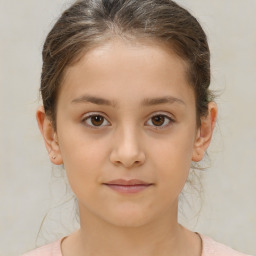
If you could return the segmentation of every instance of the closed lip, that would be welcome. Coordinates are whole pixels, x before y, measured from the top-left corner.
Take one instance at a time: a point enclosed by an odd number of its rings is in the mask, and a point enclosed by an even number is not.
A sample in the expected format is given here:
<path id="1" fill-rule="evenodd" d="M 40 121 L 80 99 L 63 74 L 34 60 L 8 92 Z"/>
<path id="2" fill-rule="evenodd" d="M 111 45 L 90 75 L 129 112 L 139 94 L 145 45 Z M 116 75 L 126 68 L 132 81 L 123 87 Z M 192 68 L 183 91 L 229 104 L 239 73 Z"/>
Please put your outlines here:
<path id="1" fill-rule="evenodd" d="M 140 185 L 152 185 L 152 183 L 149 183 L 141 180 L 135 179 L 126 180 L 122 179 L 118 179 L 110 181 L 106 183 L 103 184 L 110 185 L 121 185 L 125 186 Z"/>

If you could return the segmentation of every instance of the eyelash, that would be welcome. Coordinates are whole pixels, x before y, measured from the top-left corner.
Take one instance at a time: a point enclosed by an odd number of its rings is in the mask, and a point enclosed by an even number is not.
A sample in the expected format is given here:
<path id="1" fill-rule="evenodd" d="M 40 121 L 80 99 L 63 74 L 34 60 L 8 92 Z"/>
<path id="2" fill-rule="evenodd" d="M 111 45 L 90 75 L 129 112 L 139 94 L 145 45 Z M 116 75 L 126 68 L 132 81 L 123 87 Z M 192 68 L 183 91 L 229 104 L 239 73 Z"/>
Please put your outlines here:
<path id="1" fill-rule="evenodd" d="M 87 124 L 86 121 L 87 120 L 91 118 L 92 117 L 93 117 L 97 116 L 102 117 L 106 120 L 106 118 L 104 116 L 97 113 L 92 113 L 94 114 L 90 114 L 86 116 L 82 119 L 82 123 L 83 123 L 87 126 L 93 129 L 101 129 L 99 128 L 103 126 L 102 125 L 100 126 L 95 126 L 91 124 Z M 154 126 L 155 129 L 163 129 L 169 126 L 175 122 L 174 119 L 169 116 L 162 114 L 157 114 L 152 116 L 151 116 L 149 120 L 150 120 L 154 117 L 158 117 L 160 116 L 165 118 L 165 120 L 167 119 L 169 120 L 167 125 L 161 126 Z M 109 123 L 108 120 L 107 122 Z M 104 121 L 103 122 L 104 124 Z M 164 122 L 165 124 L 165 121 Z"/>

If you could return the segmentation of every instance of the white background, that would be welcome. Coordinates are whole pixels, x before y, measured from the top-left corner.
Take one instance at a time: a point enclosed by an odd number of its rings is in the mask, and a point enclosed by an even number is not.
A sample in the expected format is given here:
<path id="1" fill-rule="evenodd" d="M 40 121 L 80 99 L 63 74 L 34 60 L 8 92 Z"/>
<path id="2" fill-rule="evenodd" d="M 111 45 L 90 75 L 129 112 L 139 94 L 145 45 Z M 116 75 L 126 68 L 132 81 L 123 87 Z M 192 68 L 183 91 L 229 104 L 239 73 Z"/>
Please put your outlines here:
<path id="1" fill-rule="evenodd" d="M 0 2 L 0 256 L 18 255 L 35 247 L 35 240 L 42 220 L 47 212 L 49 213 L 37 244 L 50 242 L 72 231 L 72 218 L 73 206 L 69 204 L 49 211 L 49 207 L 56 205 L 69 197 L 62 182 L 63 178 L 52 178 L 52 168 L 35 120 L 35 111 L 38 104 L 37 98 L 40 81 L 41 64 L 41 51 L 44 39 L 60 13 L 68 6 L 71 1 L 51 0 L 38 1 L 32 0 L 9 0 Z M 212 54 L 212 88 L 221 90 L 221 95 L 217 100 L 219 107 L 219 115 L 218 126 L 209 152 L 212 167 L 203 173 L 204 198 L 202 211 L 194 217 L 193 211 L 187 213 L 187 219 L 181 217 L 181 222 L 189 228 L 207 235 L 222 243 L 249 254 L 256 254 L 256 90 L 256 0 L 176 0 L 190 10 L 199 20 L 207 33 Z"/>

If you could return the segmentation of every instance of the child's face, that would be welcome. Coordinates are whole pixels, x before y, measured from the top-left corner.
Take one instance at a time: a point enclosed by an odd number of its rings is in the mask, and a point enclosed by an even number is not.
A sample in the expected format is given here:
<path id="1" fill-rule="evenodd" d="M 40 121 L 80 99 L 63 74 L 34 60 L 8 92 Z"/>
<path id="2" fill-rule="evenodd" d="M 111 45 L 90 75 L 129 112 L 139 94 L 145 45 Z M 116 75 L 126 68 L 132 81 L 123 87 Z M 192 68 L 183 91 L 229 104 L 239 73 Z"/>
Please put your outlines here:
<path id="1" fill-rule="evenodd" d="M 195 145 L 198 135 L 198 130 L 196 126 L 196 115 L 195 98 L 193 90 L 186 80 L 185 65 L 183 61 L 173 53 L 167 52 L 163 46 L 153 45 L 128 44 L 120 41 L 113 41 L 90 51 L 77 63 L 68 68 L 59 95 L 57 109 L 57 133 L 60 155 L 65 167 L 70 184 L 79 201 L 81 220 L 85 216 L 92 216 L 116 225 L 125 226 L 138 226 L 154 220 L 167 213 L 176 214 L 178 196 L 184 185 L 189 172 L 195 149 Z M 103 184 L 116 179 L 137 179 L 153 184 L 143 190 L 135 193 L 120 193 Z M 87 102 L 88 96 L 103 99 L 93 103 Z M 158 102 L 151 99 L 169 97 L 169 101 Z M 99 115 L 103 118 L 86 118 L 89 114 Z M 106 101 L 115 102 L 114 106 L 105 104 Z"/>

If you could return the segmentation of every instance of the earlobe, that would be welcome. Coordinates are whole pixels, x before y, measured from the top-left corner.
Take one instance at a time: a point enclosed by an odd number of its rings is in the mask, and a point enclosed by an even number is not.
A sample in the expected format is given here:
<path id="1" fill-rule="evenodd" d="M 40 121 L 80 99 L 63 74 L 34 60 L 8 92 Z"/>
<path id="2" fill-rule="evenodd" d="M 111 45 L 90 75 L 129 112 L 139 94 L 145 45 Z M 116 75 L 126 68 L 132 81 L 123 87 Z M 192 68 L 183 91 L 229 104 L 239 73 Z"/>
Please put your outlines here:
<path id="1" fill-rule="evenodd" d="M 57 136 L 56 132 L 54 128 L 50 119 L 45 113 L 43 106 L 40 106 L 37 110 L 36 115 L 38 126 L 39 128 L 45 143 L 46 148 L 48 152 L 51 162 L 57 165 L 59 165 L 63 164 L 63 162 L 61 154 Z"/>
<path id="2" fill-rule="evenodd" d="M 216 122 L 217 116 L 217 106 L 215 102 L 210 102 L 208 105 L 208 115 L 204 117 L 201 118 L 201 124 L 199 128 L 198 129 L 195 141 L 193 150 L 192 161 L 197 162 L 201 161 L 203 158 L 206 151 L 210 144 Z"/>

